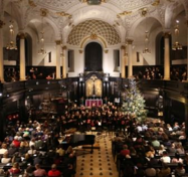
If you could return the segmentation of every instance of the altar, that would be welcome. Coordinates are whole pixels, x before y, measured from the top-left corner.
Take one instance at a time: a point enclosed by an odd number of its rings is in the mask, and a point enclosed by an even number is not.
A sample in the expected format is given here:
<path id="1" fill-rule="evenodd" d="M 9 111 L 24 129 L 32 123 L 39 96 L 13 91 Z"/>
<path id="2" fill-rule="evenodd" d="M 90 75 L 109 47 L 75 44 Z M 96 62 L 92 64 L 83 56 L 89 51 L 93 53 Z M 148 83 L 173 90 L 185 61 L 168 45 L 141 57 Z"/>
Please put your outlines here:
<path id="1" fill-rule="evenodd" d="M 91 99 L 86 99 L 85 101 L 85 105 L 86 107 L 90 107 L 94 106 L 98 107 L 103 105 L 103 100 L 99 98 L 97 99 L 98 98 L 93 99 L 95 98 Z"/>

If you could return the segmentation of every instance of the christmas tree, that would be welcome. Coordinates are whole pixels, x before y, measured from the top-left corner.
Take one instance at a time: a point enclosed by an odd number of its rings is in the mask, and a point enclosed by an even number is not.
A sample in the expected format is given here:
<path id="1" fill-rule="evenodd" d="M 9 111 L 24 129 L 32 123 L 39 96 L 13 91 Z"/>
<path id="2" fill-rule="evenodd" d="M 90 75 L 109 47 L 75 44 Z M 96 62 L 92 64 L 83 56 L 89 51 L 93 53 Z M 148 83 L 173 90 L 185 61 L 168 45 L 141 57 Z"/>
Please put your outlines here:
<path id="1" fill-rule="evenodd" d="M 145 108 L 145 101 L 138 88 L 137 89 L 137 84 L 135 80 L 133 79 L 129 79 L 128 85 L 124 93 L 122 106 L 121 108 L 125 115 L 129 115 L 130 117 L 134 118 L 138 121 L 140 122 L 144 121 L 147 116 L 147 110 Z"/>

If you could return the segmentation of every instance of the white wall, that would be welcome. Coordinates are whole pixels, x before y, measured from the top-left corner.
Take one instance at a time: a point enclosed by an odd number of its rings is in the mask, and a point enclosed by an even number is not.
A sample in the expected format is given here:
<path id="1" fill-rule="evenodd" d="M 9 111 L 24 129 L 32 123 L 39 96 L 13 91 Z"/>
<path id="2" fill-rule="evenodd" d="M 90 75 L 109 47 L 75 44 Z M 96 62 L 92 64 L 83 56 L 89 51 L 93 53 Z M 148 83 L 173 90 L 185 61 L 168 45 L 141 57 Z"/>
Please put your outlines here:
<path id="1" fill-rule="evenodd" d="M 32 35 L 30 32 L 31 37 L 33 41 L 32 46 L 33 44 L 33 56 L 32 65 L 35 66 L 55 66 L 56 64 L 56 50 L 55 35 L 53 30 L 51 26 L 47 23 L 45 23 L 44 29 L 44 48 L 46 52 L 45 54 L 40 54 L 38 53 L 41 47 L 40 38 L 41 37 L 40 30 L 39 28 L 37 33 L 33 30 L 33 31 Z M 49 62 L 49 54 L 51 51 L 51 62 Z M 38 32 L 39 36 L 37 35 Z"/>
<path id="2" fill-rule="evenodd" d="M 112 47 L 104 49 L 103 47 L 103 54 L 102 52 L 103 57 L 102 62 L 103 72 L 106 73 L 110 73 L 110 76 L 118 77 L 120 75 L 119 72 L 114 72 L 114 64 L 113 51 L 116 49 L 120 49 L 120 46 L 112 46 Z M 80 73 L 84 73 L 85 53 L 84 49 L 77 48 L 74 46 L 68 46 L 68 50 L 74 50 L 74 72 L 69 72 L 68 75 L 70 77 L 75 77 L 79 75 Z M 109 52 L 104 52 L 107 50 Z M 91 42 L 93 42 L 92 40 Z M 83 52 L 80 52 L 81 51 Z M 121 58 L 120 59 L 121 61 Z"/>

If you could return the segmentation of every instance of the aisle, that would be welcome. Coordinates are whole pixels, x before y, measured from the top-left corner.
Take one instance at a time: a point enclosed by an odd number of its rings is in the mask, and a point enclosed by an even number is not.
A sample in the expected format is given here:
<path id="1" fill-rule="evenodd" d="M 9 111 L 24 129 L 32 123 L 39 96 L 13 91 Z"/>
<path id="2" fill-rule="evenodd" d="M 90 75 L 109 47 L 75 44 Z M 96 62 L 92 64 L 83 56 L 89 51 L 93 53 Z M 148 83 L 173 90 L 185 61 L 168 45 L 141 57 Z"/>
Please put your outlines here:
<path id="1" fill-rule="evenodd" d="M 108 134 L 104 133 L 100 135 L 96 135 L 96 143 L 98 143 L 100 148 L 98 149 L 94 149 L 94 150 L 93 154 L 91 154 L 81 155 L 77 157 L 77 164 L 76 173 L 75 177 L 108 177 L 112 176 L 114 177 L 118 177 L 118 173 L 116 168 L 116 164 L 115 164 L 113 159 L 111 147 L 111 143 L 110 139 L 113 137 Z"/>

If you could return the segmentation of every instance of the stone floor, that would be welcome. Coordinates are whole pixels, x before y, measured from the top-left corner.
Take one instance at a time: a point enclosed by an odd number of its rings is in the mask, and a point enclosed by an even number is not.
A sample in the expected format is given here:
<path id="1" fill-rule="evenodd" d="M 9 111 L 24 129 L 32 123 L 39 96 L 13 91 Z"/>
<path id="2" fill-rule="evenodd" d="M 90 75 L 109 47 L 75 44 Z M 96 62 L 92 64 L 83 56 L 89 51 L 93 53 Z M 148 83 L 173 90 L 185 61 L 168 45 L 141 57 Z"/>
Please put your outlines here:
<path id="1" fill-rule="evenodd" d="M 111 145 L 111 138 L 113 137 L 113 133 L 108 133 L 104 132 L 98 135 L 97 136 L 97 132 L 87 132 L 87 134 L 95 134 L 96 136 L 95 141 L 99 148 L 94 149 L 94 152 L 91 154 L 88 149 L 84 151 L 81 150 L 81 149 L 76 152 L 78 152 L 77 163 L 76 173 L 75 177 L 110 177 L 110 176 L 114 177 L 118 177 L 118 174 L 115 162 L 114 161 L 112 154 Z"/>

